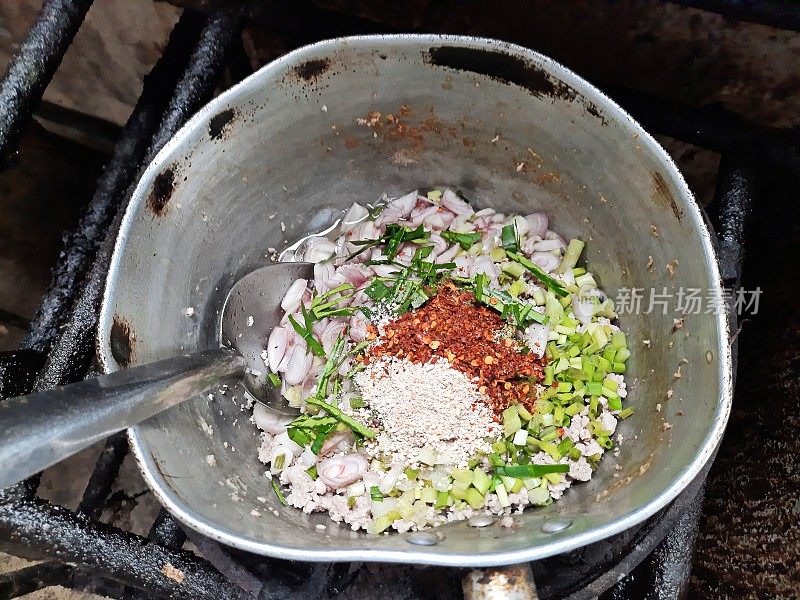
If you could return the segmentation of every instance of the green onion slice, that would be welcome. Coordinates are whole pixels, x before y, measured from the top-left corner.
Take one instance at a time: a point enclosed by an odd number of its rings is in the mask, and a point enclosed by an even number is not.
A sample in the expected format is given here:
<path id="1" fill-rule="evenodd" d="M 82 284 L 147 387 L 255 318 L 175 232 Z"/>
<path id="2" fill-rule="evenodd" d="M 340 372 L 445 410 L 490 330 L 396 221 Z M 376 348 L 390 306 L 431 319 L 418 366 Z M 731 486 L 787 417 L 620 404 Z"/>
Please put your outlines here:
<path id="1" fill-rule="evenodd" d="M 529 464 L 527 465 L 508 465 L 495 467 L 495 473 L 501 476 L 505 476 L 515 478 L 529 478 L 540 477 L 543 475 L 551 473 L 565 473 L 569 471 L 569 465 L 565 464 L 553 464 L 541 465 Z"/>

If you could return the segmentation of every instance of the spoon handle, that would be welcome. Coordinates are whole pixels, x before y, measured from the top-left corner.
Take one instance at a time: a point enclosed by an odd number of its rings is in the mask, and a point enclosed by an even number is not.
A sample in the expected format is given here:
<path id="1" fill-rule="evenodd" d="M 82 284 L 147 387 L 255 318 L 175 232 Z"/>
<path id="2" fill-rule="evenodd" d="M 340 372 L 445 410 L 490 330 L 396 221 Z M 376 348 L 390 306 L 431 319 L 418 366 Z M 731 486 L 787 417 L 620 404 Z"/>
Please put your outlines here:
<path id="1" fill-rule="evenodd" d="M 170 358 L 42 392 L 19 397 L 0 402 L 0 489 L 16 483 L 113 434 L 206 391 L 219 383 L 221 379 L 242 374 L 245 367 L 245 359 L 229 349 L 215 349 Z"/>

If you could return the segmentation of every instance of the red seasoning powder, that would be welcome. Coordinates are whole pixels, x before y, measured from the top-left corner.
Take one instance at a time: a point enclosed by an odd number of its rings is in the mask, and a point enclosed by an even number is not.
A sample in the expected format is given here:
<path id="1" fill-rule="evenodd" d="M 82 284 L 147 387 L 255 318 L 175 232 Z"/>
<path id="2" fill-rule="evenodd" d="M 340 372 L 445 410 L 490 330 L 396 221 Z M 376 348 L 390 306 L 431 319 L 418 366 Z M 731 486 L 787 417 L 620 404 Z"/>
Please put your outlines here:
<path id="1" fill-rule="evenodd" d="M 511 339 L 501 337 L 500 332 L 506 325 L 498 313 L 485 306 L 476 305 L 473 293 L 461 291 L 451 284 L 444 284 L 437 295 L 421 308 L 407 313 L 386 325 L 378 341 L 369 351 L 369 355 L 375 358 L 386 356 L 404 358 L 413 362 L 425 363 L 436 358 L 446 359 L 451 366 L 475 380 L 480 392 L 488 397 L 490 406 L 498 416 L 509 405 L 519 403 L 531 410 L 535 402 L 535 393 L 531 382 L 541 381 L 543 374 L 543 361 L 530 353 L 522 354 L 518 343 Z"/>

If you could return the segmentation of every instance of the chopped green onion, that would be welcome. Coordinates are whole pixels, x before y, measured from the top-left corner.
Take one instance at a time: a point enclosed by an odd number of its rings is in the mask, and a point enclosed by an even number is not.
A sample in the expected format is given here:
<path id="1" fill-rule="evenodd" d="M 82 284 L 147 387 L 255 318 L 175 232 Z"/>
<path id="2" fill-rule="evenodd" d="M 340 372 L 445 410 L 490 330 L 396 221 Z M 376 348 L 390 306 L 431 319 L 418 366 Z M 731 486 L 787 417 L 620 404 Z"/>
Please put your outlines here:
<path id="1" fill-rule="evenodd" d="M 393 510 L 378 518 L 373 521 L 370 531 L 372 533 L 380 533 L 389 528 L 394 521 L 402 518 L 400 511 Z"/>
<path id="2" fill-rule="evenodd" d="M 515 252 L 519 252 L 519 242 L 516 230 L 515 224 L 511 222 L 511 224 L 504 226 L 501 231 L 501 247 L 505 250 L 509 250 Z"/>
<path id="3" fill-rule="evenodd" d="M 472 508 L 476 510 L 482 508 L 484 504 L 485 500 L 484 496 L 485 492 L 481 492 L 475 488 L 471 487 L 466 490 L 464 499 L 469 505 Z"/>
<path id="4" fill-rule="evenodd" d="M 272 466 L 277 470 L 282 470 L 284 467 L 286 458 L 286 454 L 281 454 L 277 456 L 272 462 Z"/>
<path id="5" fill-rule="evenodd" d="M 383 501 L 384 496 L 383 495 L 380 491 L 378 486 L 371 486 L 369 492 L 370 490 L 370 496 L 373 501 Z"/>
<path id="6" fill-rule="evenodd" d="M 522 427 L 521 420 L 517 411 L 516 406 L 511 406 L 503 411 L 502 415 L 504 431 L 504 436 L 511 436 Z"/>
<path id="7" fill-rule="evenodd" d="M 561 454 L 563 456 L 569 453 L 572 448 L 574 447 L 574 443 L 572 439 L 568 438 L 564 438 L 557 446 L 558 450 Z"/>
<path id="8" fill-rule="evenodd" d="M 318 477 L 317 469 L 316 465 L 312 465 L 311 467 L 306 470 L 306 473 L 313 479 L 311 480 L 316 480 Z"/>
<path id="9" fill-rule="evenodd" d="M 440 189 L 434 189 L 426 193 L 426 197 L 430 200 L 435 201 L 437 201 L 442 197 L 443 193 Z"/>
<path id="10" fill-rule="evenodd" d="M 475 468 L 473 471 L 473 480 L 472 484 L 481 494 L 485 494 L 488 490 L 492 482 L 492 478 L 488 475 L 480 468 Z"/>
<path id="11" fill-rule="evenodd" d="M 621 419 L 626 419 L 631 416 L 634 412 L 634 408 L 632 407 L 627 407 L 619 412 L 617 416 Z"/>
<path id="12" fill-rule="evenodd" d="M 268 377 L 269 381 L 276 387 L 280 387 L 281 385 L 281 381 L 280 377 L 277 373 L 269 372 Z"/>
<path id="13" fill-rule="evenodd" d="M 454 481 L 462 483 L 468 485 L 472 484 L 474 475 L 473 471 L 468 469 L 461 469 L 457 468 L 452 470 L 450 474 Z"/>
<path id="14" fill-rule="evenodd" d="M 412 480 L 416 479 L 419 474 L 419 470 L 412 469 L 407 467 L 404 471 L 404 472 L 409 481 L 414 481 Z"/>
<path id="15" fill-rule="evenodd" d="M 565 473 L 569 471 L 569 465 L 564 464 L 530 465 L 508 465 L 501 467 L 496 467 L 495 471 L 498 475 L 515 478 L 539 478 L 548 473 Z"/>

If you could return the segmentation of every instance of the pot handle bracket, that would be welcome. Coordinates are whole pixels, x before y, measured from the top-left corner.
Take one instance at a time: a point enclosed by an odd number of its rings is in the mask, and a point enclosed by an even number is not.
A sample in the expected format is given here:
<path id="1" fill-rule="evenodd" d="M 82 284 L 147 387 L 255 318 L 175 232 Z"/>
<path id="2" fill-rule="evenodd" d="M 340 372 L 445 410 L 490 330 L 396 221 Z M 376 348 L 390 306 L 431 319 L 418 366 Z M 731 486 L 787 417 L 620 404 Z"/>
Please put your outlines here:
<path id="1" fill-rule="evenodd" d="M 465 576 L 462 583 L 465 600 L 539 600 L 529 562 L 501 567 L 470 570 Z"/>
<path id="2" fill-rule="evenodd" d="M 742 325 L 739 308 L 736 302 L 736 292 L 740 289 L 745 252 L 746 235 L 754 200 L 758 193 L 758 172 L 752 161 L 748 160 L 743 152 L 734 150 L 721 155 L 713 201 L 708 207 L 707 217 L 710 229 L 715 237 L 722 287 L 731 293 L 725 295 L 727 307 L 729 328 L 729 343 L 731 347 L 734 383 L 736 378 L 737 350 L 736 340 Z"/>

